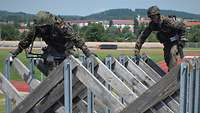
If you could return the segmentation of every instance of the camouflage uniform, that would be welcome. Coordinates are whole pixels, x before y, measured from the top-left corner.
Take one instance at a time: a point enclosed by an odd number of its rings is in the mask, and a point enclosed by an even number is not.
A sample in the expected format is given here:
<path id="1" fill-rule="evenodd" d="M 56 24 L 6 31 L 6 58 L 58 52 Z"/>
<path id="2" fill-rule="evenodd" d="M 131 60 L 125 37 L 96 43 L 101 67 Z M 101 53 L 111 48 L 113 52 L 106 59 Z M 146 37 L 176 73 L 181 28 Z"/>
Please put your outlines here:
<path id="1" fill-rule="evenodd" d="M 55 59 L 61 63 L 67 55 L 73 54 L 74 48 L 74 46 L 81 49 L 86 56 L 90 56 L 91 54 L 90 50 L 88 48 L 82 38 L 81 39 L 77 33 L 73 31 L 72 26 L 69 24 L 62 24 L 63 21 L 59 18 L 58 17 L 53 15 L 48 12 L 40 11 L 37 15 L 36 24 L 32 28 L 27 34 L 25 38 L 19 42 L 18 47 L 14 52 L 12 52 L 14 56 L 17 56 L 22 50 L 27 48 L 32 44 L 36 37 L 42 38 L 42 39 L 48 46 L 44 48 L 43 49 L 42 59 L 43 57 L 44 61 L 42 62 L 40 61 L 37 66 L 46 75 L 49 73 L 43 69 L 47 68 L 52 71 L 52 65 L 55 61 Z M 46 65 L 38 65 L 42 63 Z"/>
<path id="2" fill-rule="evenodd" d="M 153 31 L 155 31 L 157 34 L 157 38 L 161 44 L 162 43 L 164 46 L 164 50 L 163 48 L 164 54 L 164 58 L 166 63 L 169 68 L 170 69 L 174 67 L 176 65 L 178 52 L 177 45 L 178 44 L 182 44 L 183 47 L 183 43 L 181 40 L 184 40 L 185 30 L 185 26 L 183 22 L 177 21 L 175 19 L 167 17 L 160 17 L 160 19 L 159 23 L 154 23 L 152 20 L 149 24 L 138 38 L 138 39 L 136 42 L 135 49 L 139 51 L 140 51 L 141 48 L 143 44 L 147 38 L 151 33 Z M 148 14 L 149 16 L 149 11 Z M 154 5 L 153 7 L 155 7 Z M 182 43 L 180 43 L 181 41 Z"/>

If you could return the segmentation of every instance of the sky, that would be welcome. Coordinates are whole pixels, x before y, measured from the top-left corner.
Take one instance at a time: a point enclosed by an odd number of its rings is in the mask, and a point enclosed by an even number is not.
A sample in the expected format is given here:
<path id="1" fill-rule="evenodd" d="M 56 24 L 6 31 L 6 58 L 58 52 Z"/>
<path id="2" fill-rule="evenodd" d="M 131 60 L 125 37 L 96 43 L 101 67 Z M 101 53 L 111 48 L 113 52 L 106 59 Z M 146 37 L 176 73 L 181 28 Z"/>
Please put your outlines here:
<path id="1" fill-rule="evenodd" d="M 46 10 L 58 15 L 77 15 L 84 16 L 103 11 L 110 9 L 123 8 L 128 8 L 133 10 L 137 8 L 143 8 L 147 9 L 149 7 L 153 5 L 157 5 L 160 9 L 174 10 L 187 12 L 196 14 L 200 14 L 200 10 L 199 3 L 200 5 L 200 0 L 0 0 L 0 10 L 4 10 L 12 12 L 23 12 L 28 13 L 35 14 L 40 10 Z"/>

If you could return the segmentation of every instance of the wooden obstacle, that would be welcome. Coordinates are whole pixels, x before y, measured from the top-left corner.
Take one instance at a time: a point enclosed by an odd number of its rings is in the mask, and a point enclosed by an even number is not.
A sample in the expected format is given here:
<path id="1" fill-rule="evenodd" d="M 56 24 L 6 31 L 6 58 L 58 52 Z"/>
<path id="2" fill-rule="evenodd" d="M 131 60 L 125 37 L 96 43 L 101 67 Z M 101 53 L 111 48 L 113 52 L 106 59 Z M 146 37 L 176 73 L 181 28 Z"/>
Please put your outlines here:
<path id="1" fill-rule="evenodd" d="M 100 60 L 97 57 L 91 58 L 95 61 L 94 72 L 93 72 L 85 67 L 81 61 L 71 56 L 66 60 L 70 66 L 70 70 L 72 78 L 72 97 L 71 97 L 73 104 L 72 109 L 73 113 L 81 112 L 86 113 L 90 108 L 93 109 L 93 112 L 106 112 L 106 110 L 101 110 L 107 106 L 113 113 L 144 113 L 178 113 L 179 105 L 178 96 L 179 95 L 175 94 L 179 87 L 178 81 L 177 76 L 178 78 L 180 66 L 177 67 L 165 76 L 163 77 L 161 69 L 157 69 L 160 67 L 153 68 L 149 65 L 155 62 L 144 62 L 146 61 L 141 59 L 138 66 L 130 57 L 124 57 L 124 63 L 112 57 L 110 59 L 110 67 L 105 64 Z M 1 88 L 9 98 L 13 99 L 17 101 L 16 107 L 13 109 L 12 113 L 46 113 L 50 112 L 61 113 L 66 113 L 65 108 L 65 104 L 64 99 L 65 95 L 64 91 L 65 85 L 65 78 L 64 73 L 69 72 L 65 68 L 65 62 L 61 63 L 57 68 L 53 70 L 45 80 L 41 82 L 30 75 L 29 69 L 22 63 L 17 59 L 13 60 L 13 65 L 17 70 L 21 76 L 29 85 L 31 89 L 30 94 L 25 97 L 26 98 L 18 96 L 18 91 L 13 88 L 13 87 L 6 78 L 1 78 L 1 83 L 11 88 Z M 88 107 L 90 105 L 87 101 L 87 90 L 93 93 L 94 101 L 94 108 Z M 105 85 L 105 83 L 109 84 L 111 88 L 109 91 Z M 9 93 L 7 89 L 11 89 L 15 92 Z"/>

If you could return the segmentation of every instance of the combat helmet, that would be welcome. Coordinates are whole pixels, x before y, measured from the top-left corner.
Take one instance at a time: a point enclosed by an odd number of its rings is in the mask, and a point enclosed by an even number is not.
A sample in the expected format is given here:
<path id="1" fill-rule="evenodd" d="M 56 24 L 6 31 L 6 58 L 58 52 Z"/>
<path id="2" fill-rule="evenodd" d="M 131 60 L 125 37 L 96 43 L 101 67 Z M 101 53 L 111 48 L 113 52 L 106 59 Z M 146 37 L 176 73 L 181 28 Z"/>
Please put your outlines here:
<path id="1" fill-rule="evenodd" d="M 152 6 L 148 9 L 147 13 L 148 17 L 150 17 L 156 15 L 160 15 L 160 9 L 156 6 Z"/>
<path id="2" fill-rule="evenodd" d="M 53 24 L 58 22 L 61 21 L 58 17 L 54 15 L 49 12 L 45 11 L 39 11 L 36 15 L 35 21 L 34 19 L 35 23 L 34 21 L 35 24 L 36 25 L 40 25 L 38 26 L 42 25 Z"/>

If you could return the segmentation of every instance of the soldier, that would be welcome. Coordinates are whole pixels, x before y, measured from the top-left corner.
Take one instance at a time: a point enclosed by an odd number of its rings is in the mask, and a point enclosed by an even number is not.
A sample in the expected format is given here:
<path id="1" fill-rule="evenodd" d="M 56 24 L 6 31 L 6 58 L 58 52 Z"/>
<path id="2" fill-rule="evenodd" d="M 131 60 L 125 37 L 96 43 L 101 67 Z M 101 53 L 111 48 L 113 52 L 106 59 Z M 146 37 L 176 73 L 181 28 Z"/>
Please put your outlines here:
<path id="1" fill-rule="evenodd" d="M 11 52 L 13 58 L 15 57 L 25 49 L 27 48 L 32 44 L 36 37 L 42 38 L 42 40 L 48 45 L 42 49 L 43 51 L 42 58 L 43 60 L 38 61 L 36 64 L 39 69 L 46 75 L 55 67 L 55 63 L 57 65 L 61 63 L 67 56 L 73 54 L 74 52 L 74 46 L 81 49 L 86 56 L 87 57 L 91 56 L 92 54 L 91 52 L 85 44 L 85 43 L 79 36 L 76 32 L 74 32 L 71 25 L 66 23 L 60 18 L 48 12 L 44 11 L 39 11 L 36 15 L 35 23 L 27 34 L 25 38 L 19 42 L 18 47 L 16 50 L 12 51 Z"/>
<path id="2" fill-rule="evenodd" d="M 140 52 L 140 50 L 143 44 L 152 31 L 155 31 L 157 34 L 157 38 L 161 44 L 162 43 L 164 46 L 164 50 L 163 48 L 164 54 L 164 58 L 169 70 L 175 66 L 177 62 L 177 57 L 179 53 L 182 59 L 183 57 L 182 49 L 186 43 L 184 42 L 188 40 L 184 37 L 185 35 L 185 25 L 184 23 L 180 21 L 176 21 L 176 19 L 167 17 L 160 16 L 160 11 L 158 7 L 156 6 L 151 6 L 148 10 L 147 14 L 148 16 L 151 20 L 149 24 L 142 33 L 139 37 L 136 42 L 135 49 L 135 55 L 138 56 Z"/>

